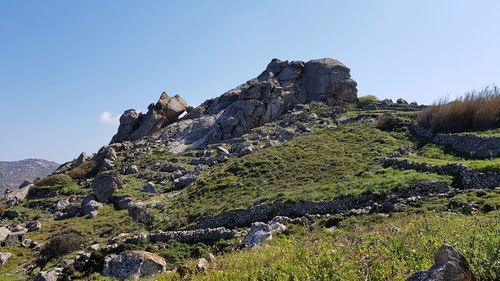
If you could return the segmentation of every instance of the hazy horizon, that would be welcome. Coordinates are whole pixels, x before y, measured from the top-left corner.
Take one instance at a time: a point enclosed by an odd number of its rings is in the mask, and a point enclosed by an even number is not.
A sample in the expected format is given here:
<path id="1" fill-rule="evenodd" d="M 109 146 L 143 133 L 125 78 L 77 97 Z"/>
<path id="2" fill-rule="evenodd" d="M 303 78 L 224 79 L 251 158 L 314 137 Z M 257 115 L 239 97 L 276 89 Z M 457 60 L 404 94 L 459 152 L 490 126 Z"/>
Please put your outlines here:
<path id="1" fill-rule="evenodd" d="M 144 112 L 149 104 L 157 101 L 161 93 L 179 94 L 191 105 L 197 105 L 257 76 L 274 57 L 284 60 L 307 60 L 328 57 L 336 58 L 351 69 L 352 78 L 358 82 L 359 96 L 372 94 L 382 98 L 402 99 L 427 104 L 443 96 L 455 97 L 467 91 L 497 84 L 500 76 L 496 14 L 500 9 L 499 1 L 364 1 L 362 5 L 351 2 L 341 4 L 330 1 L 256 1 L 249 3 L 197 1 L 94 1 L 81 2 L 65 1 L 3 1 L 0 5 L 0 33 L 4 41 L 0 45 L 0 91 L 2 98 L 0 109 L 4 137 L 0 141 L 0 161 L 9 161 L 36 158 L 62 163 L 70 160 L 83 151 L 92 153 L 108 143 L 118 127 L 117 121 L 122 112 L 132 107 Z"/>

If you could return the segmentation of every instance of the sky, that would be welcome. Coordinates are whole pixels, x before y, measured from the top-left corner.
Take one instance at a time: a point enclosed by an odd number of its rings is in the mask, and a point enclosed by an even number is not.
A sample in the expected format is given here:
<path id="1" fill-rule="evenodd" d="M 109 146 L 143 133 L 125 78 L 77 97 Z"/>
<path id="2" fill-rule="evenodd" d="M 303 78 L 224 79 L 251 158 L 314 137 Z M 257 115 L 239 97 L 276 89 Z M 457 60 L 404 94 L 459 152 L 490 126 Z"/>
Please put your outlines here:
<path id="1" fill-rule="evenodd" d="M 500 43 L 498 14 L 500 1 L 421 0 L 417 1 L 384 0 L 352 1 L 268 0 L 246 1 L 225 0 L 133 1 L 124 0 L 46 1 L 2 0 L 0 7 L 0 160 L 9 161 L 30 158 L 43 158 L 61 163 L 76 158 L 83 150 L 91 154 L 108 143 L 118 127 L 118 119 L 124 110 L 131 108 L 146 111 L 148 104 L 156 102 L 163 91 L 180 95 L 191 105 L 197 105 L 257 76 L 274 57 L 284 60 L 307 60 L 326 57 L 337 58 L 351 69 L 352 78 L 358 82 L 359 95 L 373 94 L 381 98 L 400 98 L 427 104 L 443 96 L 454 97 L 470 90 L 500 83 Z"/>

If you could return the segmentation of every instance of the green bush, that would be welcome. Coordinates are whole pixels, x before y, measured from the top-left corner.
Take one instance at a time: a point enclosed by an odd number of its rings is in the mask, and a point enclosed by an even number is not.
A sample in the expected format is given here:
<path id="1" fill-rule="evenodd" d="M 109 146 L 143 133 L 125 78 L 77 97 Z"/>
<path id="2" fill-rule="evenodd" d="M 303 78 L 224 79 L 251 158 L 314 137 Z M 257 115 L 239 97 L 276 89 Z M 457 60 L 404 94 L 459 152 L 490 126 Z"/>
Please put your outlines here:
<path id="1" fill-rule="evenodd" d="M 54 186 L 58 185 L 65 186 L 71 184 L 74 180 L 69 176 L 65 174 L 54 174 L 38 180 L 35 182 L 35 186 L 39 187 L 44 186 Z"/>
<path id="2" fill-rule="evenodd" d="M 93 161 L 86 161 L 79 166 L 75 168 L 68 172 L 68 174 L 71 178 L 76 179 L 80 179 L 85 178 L 90 175 L 92 171 L 93 171 L 95 166 Z"/>
<path id="3" fill-rule="evenodd" d="M 46 262 L 47 261 L 54 258 L 58 258 L 77 250 L 81 249 L 86 240 L 83 236 L 77 233 L 73 232 L 65 233 L 58 236 L 54 237 L 47 242 L 40 252 L 40 256 L 45 258 Z"/>
<path id="4" fill-rule="evenodd" d="M 358 98 L 358 102 L 360 106 L 364 106 L 370 104 L 374 104 L 379 102 L 379 100 L 376 96 L 372 95 L 366 95 L 368 96 L 363 96 Z"/>

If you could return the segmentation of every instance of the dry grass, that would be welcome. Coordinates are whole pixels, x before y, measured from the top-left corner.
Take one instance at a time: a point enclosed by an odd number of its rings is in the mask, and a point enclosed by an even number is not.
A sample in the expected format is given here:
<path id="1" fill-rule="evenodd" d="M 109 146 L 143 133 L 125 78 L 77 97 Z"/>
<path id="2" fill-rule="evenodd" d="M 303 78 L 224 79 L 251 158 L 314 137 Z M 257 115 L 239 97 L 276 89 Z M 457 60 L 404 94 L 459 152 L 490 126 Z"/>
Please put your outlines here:
<path id="1" fill-rule="evenodd" d="M 444 132 L 448 133 L 483 130 L 500 127 L 500 88 L 494 86 L 492 87 L 487 87 L 480 91 L 472 91 L 453 101 L 449 102 L 448 99 L 441 99 L 433 105 L 419 113 L 416 120 L 421 127 L 432 129 L 433 132 Z"/>

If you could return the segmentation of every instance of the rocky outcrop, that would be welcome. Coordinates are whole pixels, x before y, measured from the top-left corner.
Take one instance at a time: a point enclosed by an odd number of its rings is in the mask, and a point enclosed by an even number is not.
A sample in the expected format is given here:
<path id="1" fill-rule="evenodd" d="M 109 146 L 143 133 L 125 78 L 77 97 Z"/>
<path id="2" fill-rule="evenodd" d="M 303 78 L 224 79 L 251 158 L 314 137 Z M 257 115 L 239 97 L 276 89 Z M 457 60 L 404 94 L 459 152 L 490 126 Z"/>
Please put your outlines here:
<path id="1" fill-rule="evenodd" d="M 407 281 L 475 281 L 476 279 L 472 272 L 469 264 L 464 256 L 462 255 L 452 247 L 446 244 L 443 244 L 436 253 L 434 259 L 434 265 L 427 271 L 416 273 L 407 279 Z"/>
<path id="2" fill-rule="evenodd" d="M 129 279 L 150 278 L 157 274 L 165 272 L 166 267 L 166 263 L 163 258 L 156 254 L 144 251 L 125 251 L 118 255 L 114 254 L 110 255 L 105 258 L 104 267 L 102 273 L 103 276 L 108 276 L 113 278 L 117 278 L 121 280 Z"/>
<path id="3" fill-rule="evenodd" d="M 471 133 L 467 134 L 446 134 L 442 133 L 434 134 L 431 130 L 423 128 L 417 125 L 411 127 L 413 133 L 419 137 L 427 139 L 434 143 L 446 146 L 461 154 L 478 158 L 483 158 L 500 157 L 500 137 L 495 137 L 479 136 Z"/>
<path id="4" fill-rule="evenodd" d="M 279 118 L 285 113 L 294 108 L 299 104 L 306 104 L 314 101 L 323 102 L 331 106 L 355 103 L 357 99 L 357 83 L 350 78 L 350 70 L 339 61 L 329 58 L 307 61 L 282 61 L 274 58 L 266 69 L 256 78 L 225 93 L 219 97 L 205 101 L 202 105 L 190 110 L 188 114 L 177 121 L 181 113 L 188 110 L 184 101 L 178 96 L 171 98 L 164 93 L 156 105 L 150 105 L 147 114 L 140 114 L 133 110 L 128 110 L 123 114 L 118 132 L 113 138 L 111 143 L 129 140 L 133 141 L 150 135 L 161 130 L 161 139 L 170 141 L 172 152 L 181 152 L 189 145 L 195 148 L 201 148 L 209 144 L 241 136 L 254 128 L 273 121 Z"/>
<path id="5" fill-rule="evenodd" d="M 188 109 L 187 103 L 178 95 L 171 97 L 165 92 L 163 92 L 160 97 L 159 101 L 155 104 L 151 104 L 148 108 L 148 112 L 145 114 L 140 113 L 132 109 L 125 111 L 123 115 L 120 118 L 120 125 L 117 134 L 112 138 L 111 143 L 115 143 L 125 141 L 134 141 L 150 135 L 178 120 L 178 117 Z"/>

